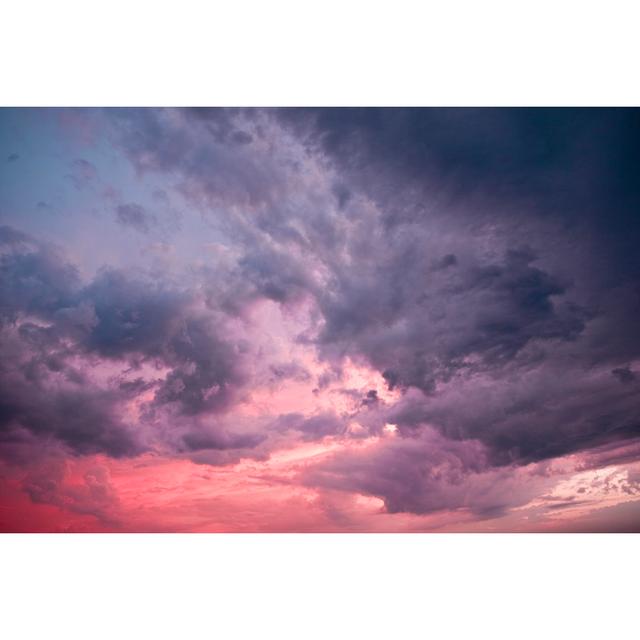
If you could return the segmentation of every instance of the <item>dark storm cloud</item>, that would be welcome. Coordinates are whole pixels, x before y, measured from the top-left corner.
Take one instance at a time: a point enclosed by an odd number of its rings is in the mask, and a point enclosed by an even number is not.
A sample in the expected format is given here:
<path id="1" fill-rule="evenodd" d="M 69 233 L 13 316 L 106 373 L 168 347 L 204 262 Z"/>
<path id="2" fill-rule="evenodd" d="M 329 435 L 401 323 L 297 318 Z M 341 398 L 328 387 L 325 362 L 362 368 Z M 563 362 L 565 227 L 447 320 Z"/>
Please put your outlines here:
<path id="1" fill-rule="evenodd" d="M 231 345 L 216 335 L 209 318 L 195 317 L 186 318 L 179 331 L 170 336 L 166 346 L 165 361 L 173 367 L 155 397 L 158 404 L 177 403 L 182 413 L 189 415 L 224 409 L 230 404 L 235 390 L 245 382 L 245 375 L 240 369 L 238 364 L 242 355 L 242 345 Z"/>
<path id="2" fill-rule="evenodd" d="M 103 271 L 83 292 L 83 299 L 89 301 L 93 308 L 96 320 L 84 341 L 85 348 L 106 357 L 117 358 L 137 357 L 157 359 L 171 369 L 156 394 L 156 404 L 174 404 L 181 413 L 190 414 L 225 408 L 231 400 L 235 388 L 244 382 L 244 375 L 239 367 L 241 345 L 229 344 L 216 333 L 215 320 L 190 308 L 190 294 L 165 288 L 143 280 L 136 280 L 118 271 Z"/>
<path id="3" fill-rule="evenodd" d="M 40 244 L 23 233 L 3 225 L 0 229 L 0 268 L 3 277 L 0 282 L 0 309 L 3 319 L 13 319 L 17 311 L 49 314 L 60 308 L 68 305 L 79 287 L 80 281 L 77 269 L 63 260 L 58 250 L 52 246 Z"/>
<path id="4" fill-rule="evenodd" d="M 118 358 L 133 354 L 139 354 L 151 357 L 160 357 L 165 347 L 167 336 L 178 329 L 181 318 L 181 310 L 188 300 L 188 295 L 168 289 L 160 283 L 138 279 L 121 271 L 108 269 L 100 272 L 91 283 L 82 290 L 80 299 L 90 304 L 95 315 L 95 323 L 90 328 L 85 338 L 86 348 L 103 356 Z"/>
<path id="5" fill-rule="evenodd" d="M 487 445 L 494 464 L 525 463 L 583 450 L 605 443 L 640 437 L 637 390 L 619 384 L 605 369 L 591 372 L 572 368 L 571 359 L 567 358 L 534 366 L 510 366 L 500 375 L 459 377 L 429 399 L 410 393 L 388 413 L 387 420 L 398 424 L 408 435 L 428 424 L 450 437 L 458 439 L 477 438 Z"/>
<path id="6" fill-rule="evenodd" d="M 438 380 L 448 380 L 459 369 L 494 367 L 511 360 L 529 343 L 536 340 L 573 340 L 584 330 L 584 312 L 578 307 L 561 300 L 566 288 L 559 280 L 533 265 L 535 257 L 528 249 L 509 250 L 499 262 L 465 265 L 441 277 L 429 275 L 426 257 L 414 252 L 411 244 L 406 244 L 406 250 L 388 254 L 391 259 L 374 261 L 364 278 L 355 269 L 343 274 L 337 290 L 328 292 L 320 301 L 326 323 L 320 338 L 322 344 L 333 349 L 337 343 L 366 357 L 383 373 L 391 388 L 415 386 L 427 392 L 433 391 Z"/>
<path id="7" fill-rule="evenodd" d="M 2 427 L 2 440 L 10 443 L 16 436 L 15 429 L 25 428 L 44 438 L 52 436 L 65 444 L 73 451 L 80 454 L 103 453 L 115 457 L 135 455 L 144 451 L 146 447 L 137 439 L 133 426 L 124 424 L 113 411 L 119 397 L 112 393 L 88 390 L 84 388 L 55 391 L 42 384 L 38 385 L 26 381 L 18 375 L 11 375 L 3 369 L 0 393 L 0 423 Z"/>
<path id="8" fill-rule="evenodd" d="M 630 328 L 628 318 L 637 316 L 639 307 L 640 253 L 636 250 L 640 241 L 640 112 L 636 109 L 294 109 L 277 111 L 278 119 L 302 138 L 312 153 L 323 153 L 352 191 L 360 190 L 381 206 L 383 223 L 388 231 L 414 223 L 425 232 L 434 220 L 447 219 L 469 243 L 490 227 L 513 244 L 529 244 L 553 270 L 550 275 L 568 274 L 589 305 L 610 316 L 607 333 L 616 325 L 618 335 L 603 336 L 638 352 L 635 329 Z"/>
<path id="9" fill-rule="evenodd" d="M 591 415 L 592 368 L 620 369 L 640 354 L 635 321 L 640 310 L 638 251 L 640 189 L 634 173 L 639 157 L 637 110 L 480 109 L 291 109 L 254 111 L 224 110 L 125 113 L 125 146 L 133 160 L 155 170 L 177 171 L 189 195 L 251 208 L 250 222 L 238 217 L 232 231 L 242 251 L 235 274 L 239 295 L 258 295 L 286 304 L 311 296 L 322 317 L 317 342 L 321 355 L 331 362 L 347 355 L 373 365 L 394 389 L 419 389 L 430 397 L 408 428 L 430 419 L 451 438 L 477 438 L 491 447 L 495 461 L 536 459 L 582 449 L 602 439 L 636 436 L 634 395 L 610 387 L 616 378 L 598 379 L 597 395 L 608 407 Z M 287 156 L 303 161 L 320 158 L 337 177 L 328 177 L 329 200 L 315 199 L 313 206 L 289 206 L 297 194 L 284 188 L 300 175 Z M 510 388 L 515 396 L 500 394 L 504 416 L 496 418 L 491 394 L 472 394 L 475 404 L 467 413 L 453 403 L 436 416 L 438 403 L 447 403 L 454 385 L 474 387 L 474 376 L 483 376 L 495 389 Z M 258 164 L 259 153 L 250 144 L 235 152 L 233 132 L 248 124 L 273 151 Z M 536 383 L 529 391 L 514 388 L 520 379 L 558 377 L 555 388 L 570 395 L 552 411 L 553 387 Z M 227 175 L 229 187 L 216 186 L 217 176 Z M 288 147 L 278 126 L 294 136 Z M 290 151 L 298 143 L 306 150 L 300 155 Z M 321 285 L 312 273 L 326 273 Z M 366 198 L 376 203 L 377 211 L 366 205 Z"/>
<path id="10" fill-rule="evenodd" d="M 70 350 L 52 331 L 40 326 L 25 322 L 18 326 L 4 326 L 0 332 L 0 449 L 11 451 L 14 445 L 23 441 L 25 430 L 41 438 L 44 444 L 52 439 L 63 443 L 78 454 L 103 453 L 116 457 L 132 455 L 142 452 L 145 446 L 133 426 L 124 422 L 116 410 L 120 395 L 116 390 L 96 388 L 86 382 L 84 374 L 68 361 Z"/>
<path id="11" fill-rule="evenodd" d="M 604 441 L 639 437 L 637 393 L 617 390 L 608 370 L 621 381 L 633 382 L 625 363 L 640 356 L 640 342 L 635 321 L 640 310 L 640 184 L 636 178 L 640 162 L 640 118 L 637 110 L 467 109 L 299 109 L 278 111 L 277 118 L 304 141 L 310 153 L 322 153 L 338 172 L 350 193 L 361 193 L 375 200 L 381 212 L 379 219 L 369 217 L 366 235 L 349 243 L 351 260 L 345 269 L 336 259 L 330 288 L 318 299 L 325 321 L 319 344 L 328 358 L 343 353 L 364 358 L 382 372 L 390 387 L 417 387 L 432 398 L 421 401 L 421 415 L 399 414 L 393 420 L 434 424 L 451 438 L 478 438 L 490 447 L 494 461 L 540 459 L 590 447 Z M 469 389 L 469 397 L 452 397 L 459 388 Z M 479 392 L 477 376 L 483 376 L 488 387 Z"/>
<path id="12" fill-rule="evenodd" d="M 572 214 L 583 207 L 599 206 L 603 201 L 591 202 L 593 197 L 614 197 L 616 206 L 624 208 L 640 195 L 640 190 L 634 175 L 639 159 L 640 116 L 636 109 L 475 109 L 466 108 L 388 109 L 354 108 L 350 109 L 286 109 L 277 111 L 279 119 L 294 130 L 307 144 L 328 154 L 362 188 L 364 179 L 375 174 L 383 180 L 367 183 L 367 188 L 380 195 L 391 185 L 382 172 L 397 185 L 411 181 L 446 190 L 454 196 L 467 196 L 478 191 L 495 193 L 499 198 L 533 197 L 537 203 L 552 207 L 545 214 L 563 214 L 552 205 L 569 205 Z"/>
<path id="13" fill-rule="evenodd" d="M 522 227 L 523 237 L 533 228 L 535 236 L 552 220 L 566 240 L 589 250 L 592 286 L 606 288 L 640 280 L 640 253 L 636 250 L 640 239 L 640 184 L 637 177 L 640 166 L 640 111 L 633 109 L 288 109 L 277 111 L 277 118 L 304 141 L 312 153 L 323 153 L 351 190 L 363 192 L 376 201 L 383 211 L 382 220 L 387 228 L 417 222 L 424 226 L 443 216 L 456 223 L 463 234 L 476 234 L 480 225 L 490 225 L 518 236 L 516 224 Z M 561 249 L 556 247 L 555 263 L 562 261 Z"/>
<path id="14" fill-rule="evenodd" d="M 154 406 L 170 408 L 182 416 L 226 409 L 246 379 L 241 363 L 243 346 L 220 337 L 218 324 L 213 316 L 195 308 L 191 294 L 148 279 L 114 270 L 103 270 L 87 285 L 82 286 L 78 273 L 55 248 L 4 226 L 0 231 L 1 310 L 3 322 L 1 341 L 3 354 L 0 372 L 0 414 L 4 438 L 9 442 L 22 428 L 44 437 L 54 437 L 78 453 L 103 452 L 113 456 L 132 455 L 144 450 L 144 436 L 120 418 L 122 403 L 151 388 L 155 388 Z M 144 361 L 167 370 L 166 377 L 140 384 L 120 380 L 117 386 L 102 388 L 87 379 L 94 356 L 103 364 L 111 361 L 127 364 L 135 371 Z"/>
<path id="15" fill-rule="evenodd" d="M 535 481 L 535 474 L 528 472 L 519 476 L 510 469 L 493 469 L 488 462 L 485 449 L 479 442 L 470 440 L 463 442 L 447 439 L 432 431 L 425 431 L 419 438 L 397 439 L 381 442 L 366 450 L 338 453 L 301 474 L 303 481 L 309 485 L 372 495 L 383 499 L 387 511 L 391 513 L 407 512 L 426 514 L 446 509 L 469 510 L 478 518 L 493 518 L 503 515 L 509 508 L 527 503 L 540 489 L 540 483 Z"/>

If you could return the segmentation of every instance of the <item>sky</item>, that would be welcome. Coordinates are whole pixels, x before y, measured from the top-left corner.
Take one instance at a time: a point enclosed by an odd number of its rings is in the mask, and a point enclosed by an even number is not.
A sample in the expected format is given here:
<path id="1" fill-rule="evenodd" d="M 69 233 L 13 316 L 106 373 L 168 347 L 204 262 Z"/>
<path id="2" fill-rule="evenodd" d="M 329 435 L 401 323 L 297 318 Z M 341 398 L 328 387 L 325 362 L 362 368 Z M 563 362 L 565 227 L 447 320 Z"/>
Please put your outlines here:
<path id="1" fill-rule="evenodd" d="M 640 531 L 640 111 L 636 109 L 387 108 L 193 109 L 0 109 L 0 532 L 333 532 Z"/>

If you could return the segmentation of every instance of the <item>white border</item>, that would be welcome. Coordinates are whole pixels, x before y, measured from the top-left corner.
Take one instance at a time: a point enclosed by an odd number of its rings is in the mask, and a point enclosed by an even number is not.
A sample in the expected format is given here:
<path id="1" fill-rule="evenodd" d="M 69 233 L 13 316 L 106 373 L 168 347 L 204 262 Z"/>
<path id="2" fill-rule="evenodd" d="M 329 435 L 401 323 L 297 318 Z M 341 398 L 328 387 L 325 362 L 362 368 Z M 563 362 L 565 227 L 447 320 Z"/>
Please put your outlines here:
<path id="1" fill-rule="evenodd" d="M 112 0 L 106 3 L 87 0 L 23 0 L 2 5 L 0 33 L 1 78 L 0 104 L 18 106 L 131 105 L 639 105 L 640 97 L 637 68 L 639 52 L 637 1 L 508 0 L 386 1 L 327 0 L 314 2 L 296 0 L 172 1 Z"/>
<path id="2" fill-rule="evenodd" d="M 341 639 L 416 638 L 458 639 L 623 638 L 637 632 L 637 578 L 640 568 L 637 536 L 525 534 L 337 535 L 238 534 L 108 535 L 43 535 L 3 536 L 0 540 L 2 622 L 3 636 L 12 640 L 32 639 L 195 638 Z"/>

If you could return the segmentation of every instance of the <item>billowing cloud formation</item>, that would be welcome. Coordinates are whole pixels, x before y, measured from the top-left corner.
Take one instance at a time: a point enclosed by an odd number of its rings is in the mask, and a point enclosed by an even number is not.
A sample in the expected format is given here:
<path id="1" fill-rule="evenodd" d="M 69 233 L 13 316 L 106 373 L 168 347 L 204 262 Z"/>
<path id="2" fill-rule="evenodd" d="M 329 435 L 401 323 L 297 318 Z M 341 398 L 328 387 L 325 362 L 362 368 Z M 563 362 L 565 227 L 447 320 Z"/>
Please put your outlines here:
<path id="1" fill-rule="evenodd" d="M 430 430 L 426 430 L 417 438 L 397 438 L 377 444 L 373 448 L 348 455 L 338 454 L 328 462 L 311 470 L 306 477 L 307 482 L 336 489 L 344 489 L 373 495 L 382 498 L 389 513 L 408 512 L 422 514 L 447 509 L 468 509 L 477 517 L 494 517 L 508 508 L 525 504 L 540 492 L 540 482 L 536 483 L 536 476 L 542 475 L 539 471 L 527 469 L 521 473 L 491 467 L 481 444 L 473 440 L 459 441 L 448 439 Z"/>
<path id="2" fill-rule="evenodd" d="M 638 114 L 636 110 L 408 109 L 254 109 L 170 110 L 127 109 L 79 112 L 103 141 L 102 151 L 79 150 L 61 172 L 101 225 L 100 264 L 74 257 L 73 246 L 12 218 L 1 228 L 2 432 L 4 457 L 10 465 L 39 449 L 53 454 L 123 459 L 154 455 L 206 465 L 268 464 L 272 458 L 310 451 L 299 466 L 250 472 L 252 478 L 297 491 L 358 495 L 381 501 L 386 514 L 465 514 L 466 523 L 514 518 L 524 508 L 538 515 L 563 510 L 541 499 L 570 473 L 638 462 L 640 343 L 635 321 L 640 310 L 640 189 L 634 170 L 640 160 Z M 58 504 L 33 473 L 25 484 L 32 499 Z M 180 225 L 170 234 L 157 222 L 180 208 Z M 109 154 L 116 154 L 129 177 L 110 173 Z M 104 483 L 95 476 L 77 495 L 94 495 Z M 79 233 L 92 227 L 86 217 L 73 218 Z M 573 505 L 577 495 L 554 502 Z"/>
<path id="3" fill-rule="evenodd" d="M 52 247 L 4 226 L 0 231 L 2 243 L 3 320 L 3 422 L 10 428 L 27 428 L 36 432 L 51 433 L 80 453 L 95 451 L 115 455 L 133 455 L 144 448 L 140 426 L 118 414 L 118 407 L 151 389 L 154 397 L 148 404 L 149 412 L 158 407 L 171 407 L 178 416 L 220 411 L 230 403 L 234 393 L 245 381 L 240 362 L 243 346 L 217 335 L 218 324 L 214 316 L 199 308 L 193 294 L 169 287 L 150 279 L 114 270 L 103 270 L 88 284 L 82 285 L 77 271 Z M 135 375 L 144 365 L 150 365 L 152 370 L 165 373 L 146 380 Z"/>

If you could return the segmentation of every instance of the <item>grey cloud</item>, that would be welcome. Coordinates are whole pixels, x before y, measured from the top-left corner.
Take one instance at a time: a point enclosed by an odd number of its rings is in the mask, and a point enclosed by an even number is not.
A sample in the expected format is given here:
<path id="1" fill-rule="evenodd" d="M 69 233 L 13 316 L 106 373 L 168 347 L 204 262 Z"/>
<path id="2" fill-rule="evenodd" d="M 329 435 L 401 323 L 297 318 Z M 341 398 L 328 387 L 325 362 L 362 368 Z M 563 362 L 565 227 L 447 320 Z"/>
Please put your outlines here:
<path id="1" fill-rule="evenodd" d="M 636 379 L 636 374 L 628 367 L 620 367 L 612 369 L 612 374 L 617 377 L 619 381 L 626 384 L 632 382 Z"/>
<path id="2" fill-rule="evenodd" d="M 201 429 L 188 432 L 183 436 L 183 442 L 189 452 L 196 452 L 204 450 L 225 451 L 233 449 L 243 449 L 250 450 L 254 449 L 266 439 L 267 435 L 263 433 L 232 433 L 222 430 L 211 431 Z"/>
<path id="3" fill-rule="evenodd" d="M 222 200 L 244 212 L 228 219 L 227 231 L 242 251 L 234 272 L 236 301 L 263 296 L 284 305 L 313 299 L 318 313 L 317 333 L 306 336 L 326 360 L 337 365 L 346 356 L 369 363 L 383 375 L 391 389 L 419 389 L 425 398 L 413 410 L 453 439 L 474 437 L 487 444 L 495 462 L 537 459 L 595 446 L 610 438 L 635 438 L 635 400 L 602 380 L 594 383 L 590 371 L 605 365 L 612 371 L 640 354 L 634 318 L 640 305 L 631 284 L 639 262 L 630 248 L 638 225 L 621 234 L 639 193 L 628 169 L 636 153 L 627 136 L 637 115 L 632 111 L 396 109 L 245 110 L 135 112 L 125 116 L 124 132 L 133 133 L 124 144 L 134 162 L 146 162 L 153 170 L 177 171 L 189 197 Z M 302 199 L 285 185 L 297 184 L 300 166 L 322 159 L 329 198 Z M 270 144 L 270 156 L 251 156 L 242 165 L 231 141 L 240 121 L 251 122 L 259 142 Z M 476 407 L 449 403 L 451 384 L 470 388 Z M 516 386 L 518 379 L 562 377 L 558 392 L 538 381 L 529 392 Z M 585 415 L 593 387 L 608 410 Z M 485 397 L 474 396 L 474 375 L 486 381 Z M 234 305 L 212 286 L 211 302 Z M 602 157 L 621 169 L 618 176 L 603 168 Z M 226 175 L 225 196 L 216 181 Z M 283 128 L 293 139 L 284 145 Z M 410 411 L 400 402 L 395 413 Z M 161 141 L 155 130 L 167 133 Z"/>
<path id="4" fill-rule="evenodd" d="M 65 262 L 58 250 L 50 245 L 38 243 L 20 232 L 6 226 L 0 228 L 0 269 L 3 275 L 0 285 L 0 312 L 4 318 L 11 319 L 17 312 L 50 314 L 56 310 L 69 304 L 81 284 L 77 269 Z"/>
<path id="5" fill-rule="evenodd" d="M 407 436 L 429 424 L 448 437 L 456 439 L 477 438 L 486 445 L 493 464 L 502 465 L 513 463 L 521 464 L 640 437 L 636 394 L 615 380 L 606 369 L 591 371 L 575 368 L 568 357 L 564 362 L 538 364 L 527 369 L 513 366 L 498 377 L 493 374 L 459 376 L 440 388 L 438 393 L 429 398 L 416 394 L 407 394 L 403 400 L 389 409 L 385 419 L 397 424 Z"/>
<path id="6" fill-rule="evenodd" d="M 216 221 L 239 251 L 238 261 L 225 274 L 234 285 L 233 295 L 214 278 L 208 289 L 210 304 L 235 312 L 247 301 L 263 296 L 286 306 L 307 300 L 315 303 L 314 325 L 304 337 L 327 362 L 338 368 L 345 355 L 376 368 L 405 398 L 391 410 L 405 439 L 428 423 L 455 442 L 472 438 L 482 442 L 493 465 L 519 464 L 637 437 L 637 406 L 626 369 L 640 354 L 635 323 L 640 308 L 637 211 L 639 190 L 632 168 L 637 161 L 637 112 L 628 110 L 544 110 L 295 109 L 249 111 L 235 110 L 126 112 L 118 124 L 123 146 L 137 166 L 178 176 L 183 192 L 194 201 L 227 206 L 232 213 Z M 252 144 L 237 145 L 232 138 L 238 130 L 251 130 Z M 316 191 L 301 179 L 314 172 L 323 176 Z"/>
<path id="7" fill-rule="evenodd" d="M 116 209 L 116 219 L 121 225 L 130 227 L 141 233 L 147 234 L 153 226 L 157 223 L 156 217 L 149 213 L 141 206 L 135 203 L 124 204 L 118 205 Z"/>
<path id="8" fill-rule="evenodd" d="M 0 369 L 0 431 L 3 443 L 10 443 L 18 436 L 20 429 L 26 429 L 45 439 L 52 437 L 65 444 L 73 451 L 80 454 L 105 453 L 114 457 L 120 457 L 141 453 L 146 448 L 132 426 L 124 423 L 115 411 L 118 395 L 112 391 L 88 388 L 81 384 L 81 380 L 70 380 L 64 366 L 56 366 L 44 358 L 39 361 L 27 355 L 27 361 L 8 361 Z M 3 347 L 4 357 L 8 356 L 7 349 Z M 33 366 L 42 368 L 37 373 Z M 16 356 L 15 347 L 11 356 Z"/>
<path id="9" fill-rule="evenodd" d="M 227 409 L 247 378 L 243 368 L 243 344 L 226 338 L 215 315 L 196 308 L 190 293 L 155 283 L 144 275 L 135 276 L 112 270 L 103 270 L 87 285 L 83 286 L 77 272 L 56 249 L 4 226 L 1 230 L 2 314 L 4 321 L 1 338 L 4 364 L 0 371 L 0 409 L 2 429 L 9 441 L 19 429 L 26 429 L 43 437 L 54 437 L 79 454 L 103 452 L 113 456 L 133 455 L 145 450 L 148 433 L 142 428 L 139 434 L 122 420 L 122 404 L 134 395 L 155 388 L 154 410 L 166 408 L 186 416 Z M 94 355 L 137 369 L 145 362 L 168 371 L 165 377 L 141 383 L 119 379 L 116 386 L 97 386 L 86 379 Z"/>
<path id="10" fill-rule="evenodd" d="M 248 150 L 252 137 L 250 133 L 236 127 L 237 112 L 224 110 L 142 110 L 123 109 L 115 112 L 111 117 L 116 127 L 114 136 L 141 170 L 157 170 L 177 172 L 181 178 L 180 188 L 191 197 L 205 203 L 231 203 L 258 206 L 272 201 L 280 186 L 280 182 L 272 164 L 259 162 Z"/>
<path id="11" fill-rule="evenodd" d="M 520 473 L 512 468 L 492 469 L 483 446 L 475 440 L 460 442 L 449 440 L 433 432 L 424 432 L 420 438 L 391 438 L 376 445 L 370 450 L 339 453 L 303 472 L 303 481 L 308 484 L 337 490 L 369 494 L 384 500 L 386 510 L 391 513 L 406 512 L 426 514 L 446 509 L 470 510 L 479 518 L 494 518 L 503 515 L 508 509 L 528 502 L 548 482 L 539 476 L 534 483 L 531 472 Z"/>

